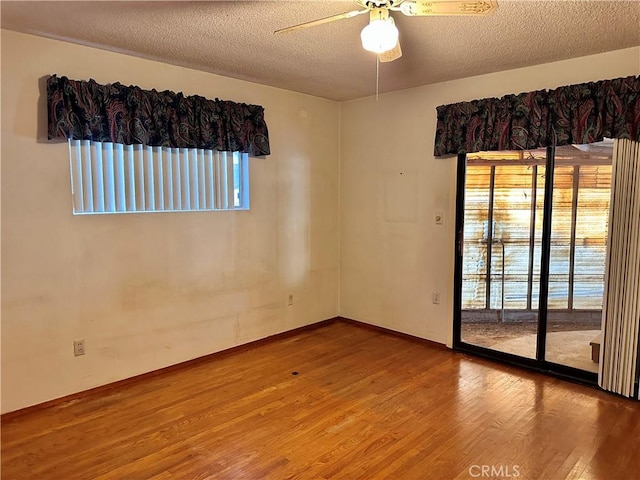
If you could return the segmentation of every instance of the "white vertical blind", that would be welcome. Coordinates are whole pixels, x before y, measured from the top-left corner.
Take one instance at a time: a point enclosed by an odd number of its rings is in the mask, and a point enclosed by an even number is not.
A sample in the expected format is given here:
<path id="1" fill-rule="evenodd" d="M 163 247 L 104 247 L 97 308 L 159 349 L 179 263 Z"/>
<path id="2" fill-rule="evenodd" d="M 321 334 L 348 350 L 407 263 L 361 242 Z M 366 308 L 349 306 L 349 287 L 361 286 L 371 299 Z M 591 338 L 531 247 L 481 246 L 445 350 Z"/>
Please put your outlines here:
<path id="1" fill-rule="evenodd" d="M 605 294 L 603 313 L 603 327 L 604 337 L 601 349 L 599 383 L 602 388 L 629 397 L 634 396 L 635 384 L 638 379 L 637 365 L 639 344 L 640 312 L 640 143 L 620 139 L 614 141 L 614 146 L 608 245 L 607 252 Z"/>
<path id="2" fill-rule="evenodd" d="M 211 151 L 205 151 L 205 158 L 206 182 L 205 186 L 207 202 L 207 209 L 215 209 L 215 195 L 213 186 L 215 184 L 213 152 Z"/>
<path id="3" fill-rule="evenodd" d="M 162 149 L 163 155 L 162 157 L 164 178 L 163 189 L 164 194 L 163 199 L 164 208 L 168 211 L 174 210 L 174 192 L 173 163 L 174 159 L 171 153 L 171 147 L 166 149 Z"/>
<path id="4" fill-rule="evenodd" d="M 173 193 L 173 197 L 172 197 L 175 210 L 182 210 L 182 184 L 181 153 L 180 149 L 171 149 L 174 157 L 173 166 L 173 186 L 174 184 Z"/>
<path id="5" fill-rule="evenodd" d="M 233 208 L 234 202 L 233 174 L 233 160 L 231 155 L 225 155 L 226 177 L 225 183 L 227 196 L 226 197 L 226 208 Z"/>
<path id="6" fill-rule="evenodd" d="M 163 150 L 159 149 L 157 156 L 155 176 L 154 175 L 155 184 L 156 200 L 155 204 L 157 210 L 162 211 L 164 210 L 164 169 Z"/>
<path id="7" fill-rule="evenodd" d="M 143 147 L 143 154 L 144 182 L 147 187 L 145 190 L 145 203 L 147 206 L 147 210 L 154 211 L 156 206 L 155 199 L 155 190 L 154 159 L 154 153 L 152 147 L 146 146 L 148 147 Z"/>
<path id="8" fill-rule="evenodd" d="M 215 208 L 225 208 L 226 203 L 224 200 L 226 196 L 226 170 L 222 166 L 222 162 L 226 155 L 224 152 L 222 154 L 218 155 L 214 158 L 214 176 L 217 180 L 217 183 L 221 185 L 221 188 L 215 190 Z"/>
<path id="9" fill-rule="evenodd" d="M 70 166 L 74 214 L 133 212 L 249 209 L 248 182 L 248 155 L 237 152 L 216 152 L 202 149 L 168 148 L 137 145 L 125 145 L 103 142 L 69 140 Z"/>
<path id="10" fill-rule="evenodd" d="M 130 146 L 122 146 L 122 153 L 126 167 L 125 170 L 126 193 L 125 194 L 127 207 L 125 211 L 136 211 L 136 199 L 135 176 L 133 146 L 129 145 Z M 92 213 L 92 211 L 88 211 L 88 213 Z"/>
<path id="11" fill-rule="evenodd" d="M 181 153 L 181 172 L 180 172 L 182 180 L 181 190 L 182 194 L 181 201 L 182 208 L 185 210 L 191 210 L 191 194 L 190 196 L 191 179 L 189 167 L 189 153 L 187 149 L 180 149 Z"/>
<path id="12" fill-rule="evenodd" d="M 74 212 L 79 211 L 84 211 L 84 196 L 82 178 L 82 158 L 79 148 L 72 148 L 71 142 L 69 142 L 70 171 L 71 175 L 71 184 L 73 203 L 73 208 Z"/>
<path id="13" fill-rule="evenodd" d="M 115 174 L 115 167 L 113 155 L 113 149 L 108 149 L 104 151 L 103 162 L 103 175 L 106 194 L 105 196 L 106 200 L 105 209 L 107 211 L 116 211 Z"/>

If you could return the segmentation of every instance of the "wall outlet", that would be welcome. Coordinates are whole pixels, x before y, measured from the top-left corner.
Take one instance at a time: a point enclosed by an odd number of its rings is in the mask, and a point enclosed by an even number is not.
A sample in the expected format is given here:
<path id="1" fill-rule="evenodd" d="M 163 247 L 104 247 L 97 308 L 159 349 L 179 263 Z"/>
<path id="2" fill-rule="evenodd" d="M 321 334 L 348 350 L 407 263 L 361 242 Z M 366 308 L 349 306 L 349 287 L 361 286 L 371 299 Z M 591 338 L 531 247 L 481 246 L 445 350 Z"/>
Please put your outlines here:
<path id="1" fill-rule="evenodd" d="M 288 306 L 292 306 L 293 304 L 293 294 L 289 294 L 288 299 Z"/>
<path id="2" fill-rule="evenodd" d="M 84 339 L 80 339 L 82 340 L 77 340 L 73 342 L 74 351 L 74 355 L 77 356 L 85 355 L 85 343 Z"/>
<path id="3" fill-rule="evenodd" d="M 438 291 L 433 291 L 432 294 L 432 303 L 435 304 L 440 304 L 440 292 Z"/>

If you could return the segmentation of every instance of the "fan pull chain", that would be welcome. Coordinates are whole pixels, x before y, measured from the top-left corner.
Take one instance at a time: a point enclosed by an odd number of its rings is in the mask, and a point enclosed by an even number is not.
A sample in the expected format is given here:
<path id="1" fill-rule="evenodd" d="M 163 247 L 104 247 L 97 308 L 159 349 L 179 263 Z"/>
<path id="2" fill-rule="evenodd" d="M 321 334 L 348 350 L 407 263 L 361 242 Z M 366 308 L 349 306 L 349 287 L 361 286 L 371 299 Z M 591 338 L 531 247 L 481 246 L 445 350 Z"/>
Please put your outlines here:
<path id="1" fill-rule="evenodd" d="M 379 55 L 376 55 L 376 101 L 378 101 L 379 93 L 379 66 L 380 62 L 379 59 Z"/>

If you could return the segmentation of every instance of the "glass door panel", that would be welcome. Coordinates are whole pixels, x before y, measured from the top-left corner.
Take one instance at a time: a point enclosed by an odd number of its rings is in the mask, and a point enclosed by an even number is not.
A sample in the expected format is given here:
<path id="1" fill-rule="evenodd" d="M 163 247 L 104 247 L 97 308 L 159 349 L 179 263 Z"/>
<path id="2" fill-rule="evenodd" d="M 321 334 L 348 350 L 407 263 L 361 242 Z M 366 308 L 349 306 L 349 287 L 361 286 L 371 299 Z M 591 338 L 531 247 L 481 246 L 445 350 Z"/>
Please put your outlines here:
<path id="1" fill-rule="evenodd" d="M 600 146 L 583 146 L 579 147 L 557 147 L 555 159 L 550 260 L 549 265 L 549 292 L 545 360 L 558 364 L 591 372 L 598 372 L 597 356 L 601 322 L 611 179 L 611 152 Z"/>
<path id="2" fill-rule="evenodd" d="M 461 342 L 531 359 L 536 359 L 539 284 L 545 176 L 545 151 L 529 152 L 510 152 L 482 153 L 468 156 L 465 180 L 464 225 L 462 260 Z"/>

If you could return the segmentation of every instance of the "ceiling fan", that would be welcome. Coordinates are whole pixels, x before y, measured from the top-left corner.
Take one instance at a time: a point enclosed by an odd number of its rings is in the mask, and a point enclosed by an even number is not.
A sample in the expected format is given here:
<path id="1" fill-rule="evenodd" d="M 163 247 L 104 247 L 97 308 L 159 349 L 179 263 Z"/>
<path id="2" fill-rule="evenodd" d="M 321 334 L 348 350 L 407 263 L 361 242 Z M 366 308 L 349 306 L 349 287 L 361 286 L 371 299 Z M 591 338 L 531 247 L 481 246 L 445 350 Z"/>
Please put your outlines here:
<path id="1" fill-rule="evenodd" d="M 399 33 L 390 12 L 398 11 L 407 16 L 438 16 L 461 15 L 483 15 L 490 14 L 498 8 L 497 0 L 359 0 L 353 0 L 362 8 L 360 9 L 315 20 L 274 31 L 276 34 L 280 34 L 344 19 L 355 17 L 367 13 L 371 14 L 369 24 L 362 30 L 361 37 L 363 48 L 378 54 L 381 62 L 389 62 L 400 58 L 402 54 L 399 42 Z"/>

